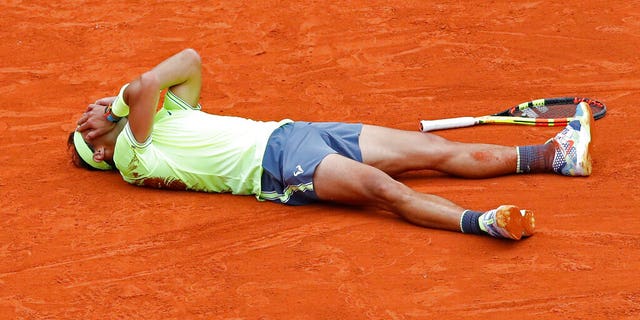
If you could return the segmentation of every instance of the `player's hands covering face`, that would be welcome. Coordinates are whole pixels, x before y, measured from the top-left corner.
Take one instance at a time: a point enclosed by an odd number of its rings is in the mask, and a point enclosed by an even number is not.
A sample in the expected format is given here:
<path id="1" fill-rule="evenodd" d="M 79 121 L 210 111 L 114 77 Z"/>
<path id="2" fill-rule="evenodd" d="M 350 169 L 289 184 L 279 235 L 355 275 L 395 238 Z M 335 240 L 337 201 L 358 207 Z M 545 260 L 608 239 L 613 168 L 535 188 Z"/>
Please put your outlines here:
<path id="1" fill-rule="evenodd" d="M 87 109 L 80 119 L 77 121 L 78 127 L 76 130 L 82 133 L 86 140 L 91 141 L 91 140 L 103 135 L 110 131 L 115 127 L 116 124 L 106 119 L 105 114 L 106 107 L 110 105 L 114 101 L 116 97 L 112 97 L 106 97 L 98 100 L 94 103 L 88 105 Z"/>

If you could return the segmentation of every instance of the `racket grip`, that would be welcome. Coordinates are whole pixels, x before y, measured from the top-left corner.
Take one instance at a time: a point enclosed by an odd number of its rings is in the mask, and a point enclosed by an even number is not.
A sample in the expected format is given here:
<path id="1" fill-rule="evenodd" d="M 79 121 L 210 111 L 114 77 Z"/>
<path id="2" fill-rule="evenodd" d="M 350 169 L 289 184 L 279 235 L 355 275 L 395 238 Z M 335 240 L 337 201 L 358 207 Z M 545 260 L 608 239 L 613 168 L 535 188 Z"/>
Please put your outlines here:
<path id="1" fill-rule="evenodd" d="M 420 132 L 427 132 L 437 130 L 457 128 L 464 127 L 472 126 L 478 123 L 474 117 L 457 117 L 459 118 L 454 118 L 434 120 L 420 120 Z"/>

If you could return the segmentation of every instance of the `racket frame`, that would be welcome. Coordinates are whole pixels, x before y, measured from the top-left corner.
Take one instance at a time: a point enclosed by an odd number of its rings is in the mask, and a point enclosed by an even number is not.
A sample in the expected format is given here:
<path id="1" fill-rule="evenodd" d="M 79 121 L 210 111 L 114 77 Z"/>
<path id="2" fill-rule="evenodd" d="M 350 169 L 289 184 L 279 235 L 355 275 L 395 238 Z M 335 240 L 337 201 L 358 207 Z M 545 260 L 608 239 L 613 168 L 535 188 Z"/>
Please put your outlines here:
<path id="1" fill-rule="evenodd" d="M 424 120 L 420 121 L 420 131 L 425 132 L 438 130 L 472 126 L 483 124 L 508 124 L 538 126 L 564 126 L 575 119 L 574 117 L 560 118 L 548 118 L 526 117 L 512 116 L 517 111 L 521 111 L 529 108 L 536 107 L 550 106 L 564 104 L 578 104 L 582 102 L 589 104 L 590 106 L 595 105 L 600 111 L 594 112 L 593 116 L 595 120 L 602 118 L 606 113 L 606 106 L 599 101 L 587 98 L 575 97 L 560 97 L 554 98 L 538 99 L 522 103 L 498 113 L 491 115 L 476 117 L 464 117 L 434 120 Z"/>

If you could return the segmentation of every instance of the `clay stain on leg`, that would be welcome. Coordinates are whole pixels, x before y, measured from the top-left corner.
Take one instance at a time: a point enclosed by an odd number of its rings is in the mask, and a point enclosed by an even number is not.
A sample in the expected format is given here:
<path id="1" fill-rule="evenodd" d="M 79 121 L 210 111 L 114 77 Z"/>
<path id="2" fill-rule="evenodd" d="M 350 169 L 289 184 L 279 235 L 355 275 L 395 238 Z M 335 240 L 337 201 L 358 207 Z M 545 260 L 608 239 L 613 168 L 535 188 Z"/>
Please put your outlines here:
<path id="1" fill-rule="evenodd" d="M 478 151 L 476 152 L 472 152 L 471 157 L 472 155 L 473 159 L 479 162 L 483 162 L 484 163 L 496 160 L 497 158 L 489 152 L 485 151 Z"/>

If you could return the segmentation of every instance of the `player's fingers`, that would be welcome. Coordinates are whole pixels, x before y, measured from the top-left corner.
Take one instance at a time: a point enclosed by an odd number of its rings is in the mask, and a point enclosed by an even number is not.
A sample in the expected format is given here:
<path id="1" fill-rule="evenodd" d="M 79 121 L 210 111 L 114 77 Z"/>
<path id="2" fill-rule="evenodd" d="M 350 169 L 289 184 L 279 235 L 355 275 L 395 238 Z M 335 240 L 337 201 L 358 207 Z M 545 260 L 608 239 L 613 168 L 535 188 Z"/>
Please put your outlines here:
<path id="1" fill-rule="evenodd" d="M 107 106 L 111 104 L 115 98 L 116 97 L 106 97 L 104 98 L 99 99 L 94 103 L 97 105 L 103 106 Z"/>
<path id="2" fill-rule="evenodd" d="M 102 128 L 91 128 L 86 134 L 86 136 L 85 136 L 88 141 L 90 141 L 107 133 L 109 130 Z"/>
<path id="3" fill-rule="evenodd" d="M 84 131 L 90 129 L 95 129 L 95 120 L 89 118 L 89 115 L 87 115 L 87 119 L 78 125 L 77 131 L 83 132 Z"/>
<path id="4" fill-rule="evenodd" d="M 93 104 L 89 104 L 87 107 L 87 110 L 86 108 L 85 113 L 89 113 L 92 112 L 97 105 Z"/>
<path id="5" fill-rule="evenodd" d="M 97 130 L 90 130 L 85 134 L 85 138 L 87 141 L 91 141 L 95 136 L 95 133 L 93 133 Z"/>
<path id="6" fill-rule="evenodd" d="M 84 113 L 79 119 L 77 122 L 77 125 L 81 125 L 85 123 L 86 122 L 88 118 L 88 114 L 86 113 Z"/>
<path id="7" fill-rule="evenodd" d="M 76 129 L 76 131 L 81 132 L 85 131 L 87 128 L 87 123 L 85 122 L 83 123 L 79 123 Z"/>
<path id="8" fill-rule="evenodd" d="M 101 132 L 100 128 L 96 128 L 90 124 L 86 126 L 86 128 L 85 139 L 89 140 L 89 141 L 93 139 L 102 135 L 104 133 L 102 132 Z"/>

